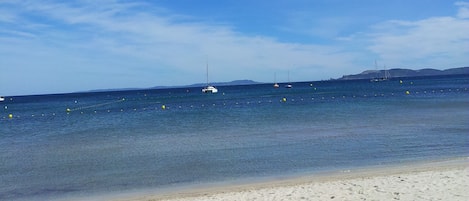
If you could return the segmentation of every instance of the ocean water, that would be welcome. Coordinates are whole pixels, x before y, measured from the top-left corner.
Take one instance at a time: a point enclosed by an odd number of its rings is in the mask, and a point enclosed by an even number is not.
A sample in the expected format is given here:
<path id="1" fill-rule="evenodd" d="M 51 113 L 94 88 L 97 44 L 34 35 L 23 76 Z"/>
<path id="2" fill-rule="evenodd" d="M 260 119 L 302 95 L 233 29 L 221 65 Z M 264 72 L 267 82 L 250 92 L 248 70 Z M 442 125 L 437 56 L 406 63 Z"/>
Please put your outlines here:
<path id="1" fill-rule="evenodd" d="M 273 177 L 292 174 L 313 174 L 317 172 L 447 158 L 469 156 L 469 75 L 435 77 L 406 78 L 374 83 L 365 80 L 353 81 L 327 81 L 294 83 L 291 89 L 282 88 L 275 89 L 269 84 L 218 87 L 219 94 L 202 94 L 200 88 L 185 88 L 150 90 L 7 97 L 5 101 L 0 103 L 0 200 L 29 200 L 60 199 L 143 189 L 166 189 L 180 186 L 254 178 Z"/>

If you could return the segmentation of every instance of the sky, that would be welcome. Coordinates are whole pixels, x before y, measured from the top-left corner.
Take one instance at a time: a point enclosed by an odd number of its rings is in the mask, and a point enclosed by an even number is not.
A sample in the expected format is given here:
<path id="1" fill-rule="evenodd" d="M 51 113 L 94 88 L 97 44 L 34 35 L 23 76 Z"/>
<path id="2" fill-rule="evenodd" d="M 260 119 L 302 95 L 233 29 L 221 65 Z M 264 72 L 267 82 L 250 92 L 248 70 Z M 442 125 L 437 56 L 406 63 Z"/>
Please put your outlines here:
<path id="1" fill-rule="evenodd" d="M 133 88 L 145 88 L 157 86 L 177 86 L 206 82 L 206 66 L 208 62 L 210 82 L 221 82 L 244 79 L 262 82 L 313 81 L 335 78 L 368 70 L 399 68 L 419 69 L 426 68 L 444 69 L 469 65 L 469 1 L 427 0 L 395 0 L 391 1 L 371 0 L 198 0 L 76 0 L 57 1 L 53 0 L 0 0 L 0 96 L 65 93 L 98 89 Z"/>

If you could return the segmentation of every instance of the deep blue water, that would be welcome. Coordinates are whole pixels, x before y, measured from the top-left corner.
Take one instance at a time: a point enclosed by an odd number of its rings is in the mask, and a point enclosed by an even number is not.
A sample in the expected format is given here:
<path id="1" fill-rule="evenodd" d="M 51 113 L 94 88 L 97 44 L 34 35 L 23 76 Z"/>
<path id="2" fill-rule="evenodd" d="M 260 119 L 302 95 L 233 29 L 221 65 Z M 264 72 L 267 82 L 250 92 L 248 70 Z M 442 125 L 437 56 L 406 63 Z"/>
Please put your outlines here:
<path id="1" fill-rule="evenodd" d="M 108 193 L 145 188 L 167 188 L 192 184 L 200 184 L 246 178 L 269 177 L 379 165 L 398 164 L 403 162 L 468 156 L 469 143 L 469 75 L 416 78 L 397 79 L 384 82 L 373 83 L 366 80 L 356 81 L 330 81 L 294 83 L 292 89 L 281 88 L 275 89 L 269 84 L 218 87 L 219 94 L 202 94 L 200 88 L 186 88 L 170 89 L 9 97 L 0 105 L 0 200 L 37 200 Z"/>

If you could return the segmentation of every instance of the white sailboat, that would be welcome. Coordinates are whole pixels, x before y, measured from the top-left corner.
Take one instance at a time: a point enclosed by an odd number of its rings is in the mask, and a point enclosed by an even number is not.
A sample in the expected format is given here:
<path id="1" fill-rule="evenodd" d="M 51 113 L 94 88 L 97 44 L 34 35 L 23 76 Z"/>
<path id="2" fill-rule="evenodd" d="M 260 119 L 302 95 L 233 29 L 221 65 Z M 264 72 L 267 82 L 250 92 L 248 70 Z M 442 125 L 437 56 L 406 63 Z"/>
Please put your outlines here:
<path id="1" fill-rule="evenodd" d="M 288 83 L 284 86 L 287 88 L 292 88 L 292 84 L 290 82 L 290 74 L 288 70 Z"/>
<path id="2" fill-rule="evenodd" d="M 206 93 L 217 93 L 218 91 L 218 89 L 213 86 L 209 85 L 201 90 L 203 91 L 201 92 Z"/>
<path id="3" fill-rule="evenodd" d="M 273 87 L 275 88 L 279 88 L 279 85 L 276 81 L 276 72 L 274 75 L 274 83 Z"/>
<path id="4" fill-rule="evenodd" d="M 209 84 L 208 75 L 208 60 L 207 58 L 206 68 L 206 72 L 207 86 L 204 88 L 202 90 L 203 93 L 217 93 L 218 91 L 218 89 L 216 87 L 212 86 Z"/>
<path id="5" fill-rule="evenodd" d="M 385 65 L 384 67 L 384 75 L 381 77 L 372 78 L 370 81 L 373 82 L 378 82 L 385 81 L 389 80 L 389 76 L 390 77 L 388 72 L 387 71 Z M 375 60 L 375 69 L 377 69 L 377 63 Z"/>

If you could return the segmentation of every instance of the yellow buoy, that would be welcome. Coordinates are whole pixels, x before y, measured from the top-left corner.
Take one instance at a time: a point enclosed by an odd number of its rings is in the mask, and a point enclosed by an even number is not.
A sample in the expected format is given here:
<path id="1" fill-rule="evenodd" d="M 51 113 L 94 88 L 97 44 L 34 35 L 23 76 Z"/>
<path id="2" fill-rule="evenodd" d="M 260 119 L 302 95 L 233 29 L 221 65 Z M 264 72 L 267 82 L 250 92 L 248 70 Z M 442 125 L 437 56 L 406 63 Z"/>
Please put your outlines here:
<path id="1" fill-rule="evenodd" d="M 11 120 L 13 118 L 13 114 L 9 114 L 8 116 Z"/>
<path id="2" fill-rule="evenodd" d="M 403 82 L 402 80 L 399 81 L 401 85 Z"/>
<path id="3" fill-rule="evenodd" d="M 163 105 L 162 104 L 161 109 L 165 110 L 167 108 L 165 107 L 167 106 Z"/>
<path id="4" fill-rule="evenodd" d="M 282 102 L 286 102 L 287 101 L 286 97 L 283 97 L 282 100 Z"/>
<path id="5" fill-rule="evenodd" d="M 408 91 L 405 92 L 407 96 L 408 95 L 411 93 Z"/>

